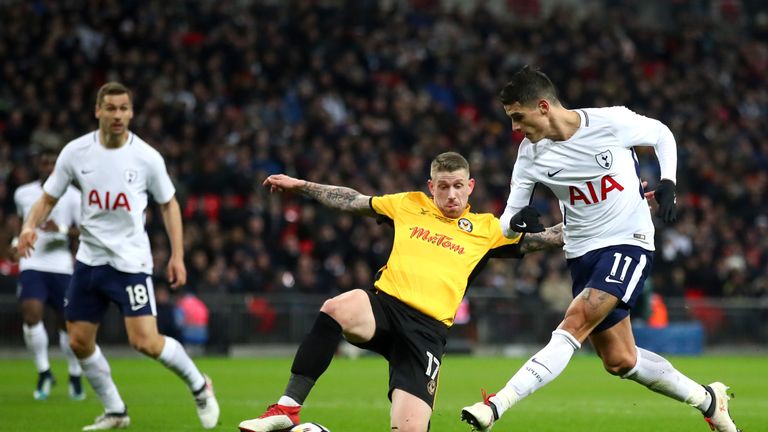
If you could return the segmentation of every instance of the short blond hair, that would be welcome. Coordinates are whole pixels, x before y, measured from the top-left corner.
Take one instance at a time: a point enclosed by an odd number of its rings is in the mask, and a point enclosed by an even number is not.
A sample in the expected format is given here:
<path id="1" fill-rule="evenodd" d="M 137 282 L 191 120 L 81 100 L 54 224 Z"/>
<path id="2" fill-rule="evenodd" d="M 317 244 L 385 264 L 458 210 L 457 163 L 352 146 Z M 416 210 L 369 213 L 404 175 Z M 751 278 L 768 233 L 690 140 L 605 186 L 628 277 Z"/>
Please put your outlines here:
<path id="1" fill-rule="evenodd" d="M 97 108 L 103 103 L 104 99 L 107 95 L 114 95 L 127 94 L 132 101 L 132 93 L 126 86 L 119 82 L 108 82 L 101 86 L 97 92 L 96 103 Z"/>
<path id="2" fill-rule="evenodd" d="M 452 172 L 463 169 L 467 171 L 467 175 L 469 176 L 469 163 L 461 154 L 454 152 L 444 152 L 435 157 L 431 164 L 430 175 L 433 179 L 437 172 Z"/>

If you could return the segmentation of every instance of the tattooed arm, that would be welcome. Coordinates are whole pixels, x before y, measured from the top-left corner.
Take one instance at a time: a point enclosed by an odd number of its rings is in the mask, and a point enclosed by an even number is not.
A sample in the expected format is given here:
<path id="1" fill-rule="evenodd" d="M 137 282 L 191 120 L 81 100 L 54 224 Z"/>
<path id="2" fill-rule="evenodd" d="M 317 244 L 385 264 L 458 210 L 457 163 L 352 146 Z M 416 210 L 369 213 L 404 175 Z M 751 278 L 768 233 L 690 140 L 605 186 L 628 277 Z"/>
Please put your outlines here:
<path id="1" fill-rule="evenodd" d="M 546 228 L 543 232 L 535 233 L 526 233 L 523 238 L 520 245 L 520 251 L 523 253 L 560 248 L 564 245 L 563 238 L 562 222 L 554 226 Z"/>
<path id="2" fill-rule="evenodd" d="M 263 186 L 269 186 L 271 192 L 290 190 L 315 200 L 328 207 L 343 211 L 351 212 L 359 215 L 374 216 L 375 213 L 370 206 L 370 196 L 364 195 L 353 189 L 339 186 L 319 184 L 300 179 L 293 178 L 283 174 L 271 175 L 263 182 Z"/>

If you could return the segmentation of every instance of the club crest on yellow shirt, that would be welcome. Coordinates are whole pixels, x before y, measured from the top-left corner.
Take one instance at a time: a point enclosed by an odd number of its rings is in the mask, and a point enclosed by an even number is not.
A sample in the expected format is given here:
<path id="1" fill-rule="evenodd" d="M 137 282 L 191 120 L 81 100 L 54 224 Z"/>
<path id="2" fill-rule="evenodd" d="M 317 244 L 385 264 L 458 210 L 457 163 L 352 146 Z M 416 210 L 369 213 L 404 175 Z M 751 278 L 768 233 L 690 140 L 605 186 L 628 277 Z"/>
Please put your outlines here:
<path id="1" fill-rule="evenodd" d="M 467 232 L 472 232 L 473 228 L 471 221 L 466 218 L 460 218 L 458 221 L 458 227 L 463 230 Z"/>

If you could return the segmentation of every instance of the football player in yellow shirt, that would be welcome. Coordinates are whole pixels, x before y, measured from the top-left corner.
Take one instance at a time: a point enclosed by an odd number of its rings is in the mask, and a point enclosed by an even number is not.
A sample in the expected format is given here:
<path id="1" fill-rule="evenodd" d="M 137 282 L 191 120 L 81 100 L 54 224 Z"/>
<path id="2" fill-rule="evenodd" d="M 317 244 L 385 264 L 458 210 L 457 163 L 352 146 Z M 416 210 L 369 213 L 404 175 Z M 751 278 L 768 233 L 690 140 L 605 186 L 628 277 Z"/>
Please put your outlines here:
<path id="1" fill-rule="evenodd" d="M 447 333 L 468 285 L 490 257 L 520 257 L 526 252 L 563 247 L 562 224 L 509 239 L 503 235 L 498 219 L 491 214 L 471 212 L 468 200 L 476 181 L 470 177 L 468 161 L 458 153 L 448 152 L 437 156 L 431 163 L 431 177 L 427 182 L 431 197 L 422 192 L 410 192 L 370 197 L 346 187 L 319 184 L 281 174 L 270 176 L 262 183 L 274 192 L 290 190 L 314 199 L 328 207 L 361 215 L 390 218 L 395 230 L 392 251 L 385 266 L 381 268 L 371 290 L 354 289 L 326 301 L 321 308 L 316 321 L 297 351 L 284 395 L 259 418 L 244 421 L 239 424 L 240 431 L 257 432 L 284 430 L 298 424 L 301 406 L 318 378 L 328 367 L 342 337 L 356 346 L 379 353 L 387 359 L 390 365 L 389 394 L 391 401 L 391 428 L 400 432 L 423 432 L 428 430 Z"/>

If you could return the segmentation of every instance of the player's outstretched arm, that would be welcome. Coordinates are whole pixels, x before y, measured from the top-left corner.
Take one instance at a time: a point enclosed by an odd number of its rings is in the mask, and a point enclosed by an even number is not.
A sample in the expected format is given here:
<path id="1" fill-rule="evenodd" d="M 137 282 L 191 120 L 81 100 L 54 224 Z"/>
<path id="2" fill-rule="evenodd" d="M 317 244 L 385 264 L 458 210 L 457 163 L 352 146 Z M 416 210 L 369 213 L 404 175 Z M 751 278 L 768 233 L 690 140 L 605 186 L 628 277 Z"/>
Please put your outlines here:
<path id="1" fill-rule="evenodd" d="M 562 222 L 554 226 L 546 228 L 544 231 L 536 233 L 527 233 L 523 238 L 520 245 L 520 251 L 523 253 L 560 248 L 564 245 L 563 236 L 563 229 Z"/>
<path id="2" fill-rule="evenodd" d="M 269 186 L 271 192 L 276 192 L 286 190 L 292 191 L 316 200 L 325 206 L 339 210 L 367 216 L 375 216 L 375 212 L 370 207 L 370 197 L 350 188 L 339 186 L 320 184 L 307 181 L 302 179 L 298 179 L 282 174 L 271 175 L 264 180 L 263 185 Z"/>
<path id="3" fill-rule="evenodd" d="M 47 219 L 58 200 L 44 192 L 43 194 L 33 205 L 23 225 L 19 238 L 17 251 L 20 256 L 25 257 L 29 257 L 37 239 L 37 235 L 36 228 L 42 224 Z"/>

